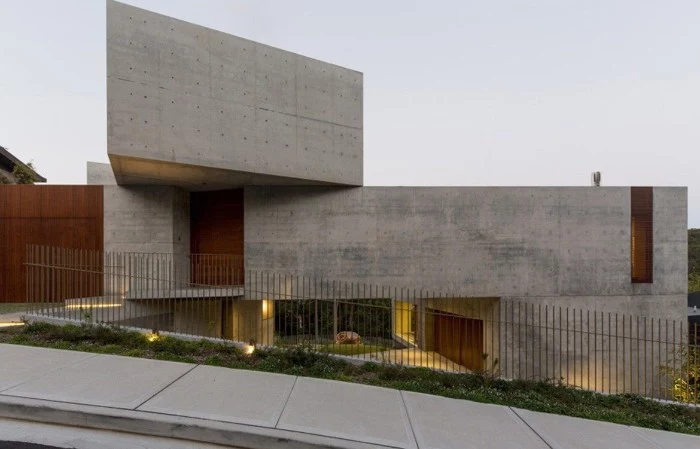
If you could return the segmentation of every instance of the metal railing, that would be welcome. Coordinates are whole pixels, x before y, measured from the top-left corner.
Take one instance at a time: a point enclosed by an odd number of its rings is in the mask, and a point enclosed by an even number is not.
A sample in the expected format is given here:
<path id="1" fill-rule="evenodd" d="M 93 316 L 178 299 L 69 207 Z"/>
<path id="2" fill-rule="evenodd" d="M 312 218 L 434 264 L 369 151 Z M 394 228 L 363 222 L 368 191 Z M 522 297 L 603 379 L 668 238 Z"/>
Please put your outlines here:
<path id="1" fill-rule="evenodd" d="M 110 253 L 33 246 L 28 248 L 26 261 L 28 314 L 39 317 L 93 323 L 239 341 L 249 346 L 301 347 L 352 359 L 426 367 L 454 372 L 476 372 L 507 379 L 543 380 L 606 393 L 633 393 L 656 398 L 697 403 L 700 374 L 700 359 L 696 344 L 700 331 L 684 322 L 495 298 L 474 298 L 417 290 L 242 270 L 242 260 L 234 256 Z"/>
<path id="2" fill-rule="evenodd" d="M 229 286 L 242 285 L 244 280 L 244 268 L 242 256 L 223 254 L 190 254 L 188 262 L 190 269 L 190 280 L 192 284 L 206 285 Z"/>

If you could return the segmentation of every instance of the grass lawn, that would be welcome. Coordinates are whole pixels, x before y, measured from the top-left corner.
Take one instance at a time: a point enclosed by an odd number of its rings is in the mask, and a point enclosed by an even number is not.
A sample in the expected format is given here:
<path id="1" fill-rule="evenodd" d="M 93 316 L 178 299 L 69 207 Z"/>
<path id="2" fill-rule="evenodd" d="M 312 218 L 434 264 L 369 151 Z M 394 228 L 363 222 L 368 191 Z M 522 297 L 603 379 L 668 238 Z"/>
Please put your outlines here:
<path id="1" fill-rule="evenodd" d="M 318 352 L 326 354 L 347 355 L 357 355 L 380 352 L 388 350 L 388 348 L 380 345 L 362 344 L 332 344 L 321 345 L 317 345 L 313 348 Z"/>
<path id="2" fill-rule="evenodd" d="M 22 312 L 26 312 L 27 308 L 27 303 L 0 303 L 0 315 L 4 314 Z"/>
<path id="3" fill-rule="evenodd" d="M 0 329 L 0 343 L 17 344 L 194 363 L 242 369 L 247 369 L 345 381 L 437 395 L 454 398 L 519 407 L 525 409 L 664 430 L 700 435 L 700 409 L 680 405 L 664 404 L 634 395 L 603 395 L 551 383 L 530 381 L 506 381 L 474 374 L 456 374 L 433 371 L 426 369 L 369 363 L 359 366 L 320 353 L 294 349 L 257 350 L 248 356 L 235 347 L 205 341 L 193 342 L 163 337 L 151 343 L 140 333 L 119 331 L 97 326 L 58 326 L 38 323 L 25 326 Z"/>
<path id="4" fill-rule="evenodd" d="M 27 303 L 0 303 L 0 315 L 4 314 L 15 313 L 23 313 L 27 311 Z M 55 307 L 61 307 L 64 305 L 61 303 L 34 303 L 33 307 L 37 308 L 44 307 L 51 307 L 52 305 Z"/>

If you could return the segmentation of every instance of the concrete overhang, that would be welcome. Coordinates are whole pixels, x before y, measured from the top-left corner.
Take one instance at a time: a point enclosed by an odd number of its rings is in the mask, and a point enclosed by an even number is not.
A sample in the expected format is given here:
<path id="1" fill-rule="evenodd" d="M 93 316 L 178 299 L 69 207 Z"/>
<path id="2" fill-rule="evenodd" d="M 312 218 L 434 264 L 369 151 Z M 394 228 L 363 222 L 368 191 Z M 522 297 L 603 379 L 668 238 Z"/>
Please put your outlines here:
<path id="1" fill-rule="evenodd" d="M 247 185 L 294 186 L 317 185 L 339 185 L 341 184 L 318 181 L 313 182 L 306 179 L 302 179 L 232 170 L 166 161 L 162 161 L 124 156 L 110 155 L 110 161 L 117 183 L 121 185 L 162 185 L 177 186 L 190 191 L 196 191 L 219 190 L 242 187 Z"/>
<path id="2" fill-rule="evenodd" d="M 363 75 L 359 72 L 113 1 L 107 2 L 107 94 L 108 154 L 118 184 L 151 184 L 186 185 L 190 188 L 228 188 L 243 185 L 332 185 L 361 186 L 363 181 Z"/>

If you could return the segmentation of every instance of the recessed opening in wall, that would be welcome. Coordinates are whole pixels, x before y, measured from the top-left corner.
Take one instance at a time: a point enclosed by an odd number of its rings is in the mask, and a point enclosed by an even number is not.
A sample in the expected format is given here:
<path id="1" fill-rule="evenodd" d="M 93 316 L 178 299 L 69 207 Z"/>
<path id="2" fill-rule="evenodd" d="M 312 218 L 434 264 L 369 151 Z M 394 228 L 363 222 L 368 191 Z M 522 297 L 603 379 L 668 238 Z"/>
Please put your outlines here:
<path id="1" fill-rule="evenodd" d="M 483 368 L 484 354 L 484 321 L 480 319 L 467 317 L 459 314 L 446 312 L 442 310 L 426 308 L 426 326 L 432 328 L 432 343 L 433 349 L 437 354 L 470 370 L 479 370 Z"/>
<path id="2" fill-rule="evenodd" d="M 632 283 L 653 283 L 653 189 L 650 187 L 631 187 L 631 271 Z"/>
<path id="3" fill-rule="evenodd" d="M 394 304 L 395 326 L 395 337 L 403 341 L 404 344 L 415 345 L 416 339 L 416 306 L 410 303 L 396 300 Z"/>
<path id="4" fill-rule="evenodd" d="M 192 278 L 194 283 L 212 285 L 240 285 L 243 280 L 244 222 L 243 189 L 196 192 L 190 194 L 190 250 L 192 254 L 199 254 L 200 265 L 192 268 Z"/>

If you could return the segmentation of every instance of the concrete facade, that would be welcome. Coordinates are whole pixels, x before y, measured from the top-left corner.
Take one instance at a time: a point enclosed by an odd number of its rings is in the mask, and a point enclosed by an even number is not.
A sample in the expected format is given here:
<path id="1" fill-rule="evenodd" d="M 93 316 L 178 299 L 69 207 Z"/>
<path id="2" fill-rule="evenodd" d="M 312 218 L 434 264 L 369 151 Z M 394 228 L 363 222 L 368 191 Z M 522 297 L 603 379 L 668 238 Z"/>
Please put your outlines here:
<path id="1" fill-rule="evenodd" d="M 172 314 L 172 330 L 270 345 L 282 334 L 274 319 L 286 311 L 279 301 L 310 297 L 321 280 L 387 287 L 367 296 L 352 296 L 353 300 L 380 299 L 388 301 L 389 341 L 399 346 L 434 352 L 443 343 L 439 328 L 444 319 L 483 321 L 481 355 L 488 364 L 507 353 L 512 378 L 556 378 L 539 362 L 556 359 L 556 351 L 570 351 L 568 333 L 555 344 L 550 331 L 532 327 L 516 334 L 500 325 L 506 320 L 563 328 L 547 310 L 573 309 L 611 315 L 599 322 L 610 326 L 614 314 L 670 320 L 664 330 L 678 331 L 676 324 L 685 320 L 687 285 L 687 188 L 653 188 L 653 283 L 632 283 L 632 197 L 630 187 L 362 187 L 362 74 L 291 53 L 108 0 L 108 164 L 88 164 L 88 183 L 104 185 L 104 249 L 108 252 L 168 253 L 180 271 L 152 271 L 153 265 L 138 266 L 132 274 L 138 279 L 162 280 L 163 308 L 153 308 L 151 314 Z M 226 190 L 243 187 L 243 231 L 239 236 L 248 281 L 241 295 L 175 298 L 170 287 L 189 288 L 191 227 L 196 228 L 190 208 L 201 190 Z M 584 368 L 592 382 L 605 381 L 606 371 L 599 371 L 598 360 L 613 353 L 600 349 L 614 337 L 610 332 L 574 347 L 572 383 L 581 387 Z M 338 298 L 349 298 L 336 284 L 322 284 L 314 308 L 316 318 L 333 309 L 333 329 L 324 338 L 333 342 L 338 329 Z M 217 250 L 233 232 L 233 216 L 240 220 L 240 212 L 209 228 Z M 642 365 L 631 356 L 647 355 L 648 349 L 630 344 L 620 351 L 632 373 Z M 119 284 L 106 290 L 129 302 L 131 292 L 148 293 L 140 284 Z M 637 324 L 624 330 L 641 339 L 660 337 Z M 598 320 L 581 314 L 577 322 L 579 336 Z M 311 332 L 311 325 L 289 311 L 298 332 Z M 206 323 L 188 315 L 196 306 L 206 313 Z M 650 354 L 654 373 L 667 354 Z M 314 287 L 306 290 L 304 282 L 314 280 Z"/>
<path id="2" fill-rule="evenodd" d="M 637 313 L 657 316 L 664 304 L 681 304 L 686 293 L 687 193 L 686 188 L 654 188 L 654 284 L 632 284 L 630 276 L 630 189 L 622 187 L 593 188 L 589 187 L 373 187 L 332 189 L 316 187 L 251 187 L 245 189 L 245 261 L 248 270 L 291 270 L 301 275 L 396 286 L 418 286 L 425 290 L 471 297 L 492 297 L 566 301 L 581 306 L 580 300 L 598 310 L 630 307 Z M 651 301 L 633 301 L 633 297 L 647 298 Z"/>
<path id="3" fill-rule="evenodd" d="M 189 219 L 189 192 L 174 186 L 127 186 L 118 185 L 109 164 L 88 162 L 87 167 L 87 176 L 88 184 L 104 184 L 104 251 L 109 252 L 142 252 L 174 254 L 179 257 L 185 257 L 189 254 L 190 244 Z"/>
<path id="4" fill-rule="evenodd" d="M 631 197 L 629 187 L 376 187 L 347 188 L 297 187 L 246 187 L 245 192 L 245 265 L 249 271 L 287 271 L 299 276 L 410 288 L 395 298 L 394 305 L 415 314 L 415 344 L 424 351 L 434 350 L 434 325 L 437 315 L 454 315 L 483 321 L 483 369 L 495 369 L 512 378 L 562 379 L 566 383 L 596 390 L 607 384 L 608 391 L 658 392 L 668 380 L 645 374 L 658 372 L 671 355 L 667 347 L 645 343 L 683 334 L 687 281 L 687 190 L 683 188 L 654 188 L 653 283 L 637 284 L 631 280 Z M 402 331 L 408 318 L 396 318 L 393 327 L 398 342 L 407 343 Z M 577 354 L 564 364 L 561 354 Z M 644 378 L 631 378 L 629 373 L 643 373 Z M 516 332 L 504 323 L 518 323 Z M 617 338 L 617 331 L 628 337 Z"/>
<path id="5" fill-rule="evenodd" d="M 362 73 L 129 6 L 109 0 L 107 4 L 107 54 L 108 152 L 116 178 L 122 184 L 163 184 L 205 189 L 232 187 L 248 184 L 362 184 L 363 144 Z"/>
<path id="6" fill-rule="evenodd" d="M 630 189 L 622 187 L 511 187 L 361 187 L 305 186 L 300 184 L 362 184 L 362 74 L 109 0 L 108 5 L 108 152 L 114 177 L 107 166 L 95 164 L 89 168 L 89 183 L 118 184 L 105 189 L 105 250 L 167 252 L 184 255 L 189 252 L 189 191 L 245 185 L 245 269 L 281 271 L 309 276 L 394 286 L 406 285 L 467 297 L 491 297 L 586 304 L 595 309 L 656 315 L 661 304 L 681 303 L 685 294 L 687 191 L 682 188 L 656 188 L 654 192 L 654 283 L 634 285 L 630 280 Z"/>
<path id="7" fill-rule="evenodd" d="M 86 175 L 88 185 L 118 185 L 110 164 L 93 162 L 88 161 Z"/>
<path id="8" fill-rule="evenodd" d="M 189 194 L 178 187 L 166 186 L 105 186 L 105 251 L 170 253 L 178 255 L 187 255 L 189 251 Z"/>

